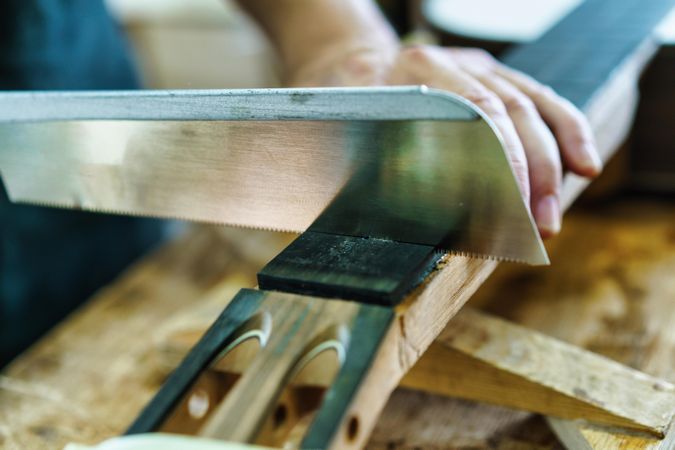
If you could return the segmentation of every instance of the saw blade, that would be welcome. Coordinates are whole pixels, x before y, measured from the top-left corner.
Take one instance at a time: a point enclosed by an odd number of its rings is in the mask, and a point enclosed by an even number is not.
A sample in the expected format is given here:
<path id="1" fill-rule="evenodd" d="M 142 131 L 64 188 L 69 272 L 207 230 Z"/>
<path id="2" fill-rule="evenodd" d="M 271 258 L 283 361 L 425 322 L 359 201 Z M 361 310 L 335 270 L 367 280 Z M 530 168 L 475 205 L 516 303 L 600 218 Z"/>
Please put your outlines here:
<path id="1" fill-rule="evenodd" d="M 456 252 L 545 265 L 549 261 L 528 209 L 521 195 L 497 130 L 477 108 L 455 94 L 419 87 L 280 89 L 212 91 L 170 91 L 7 93 L 0 95 L 0 171 L 11 201 L 81 209 L 299 232 L 309 229 L 330 233 L 381 238 L 435 246 Z"/>

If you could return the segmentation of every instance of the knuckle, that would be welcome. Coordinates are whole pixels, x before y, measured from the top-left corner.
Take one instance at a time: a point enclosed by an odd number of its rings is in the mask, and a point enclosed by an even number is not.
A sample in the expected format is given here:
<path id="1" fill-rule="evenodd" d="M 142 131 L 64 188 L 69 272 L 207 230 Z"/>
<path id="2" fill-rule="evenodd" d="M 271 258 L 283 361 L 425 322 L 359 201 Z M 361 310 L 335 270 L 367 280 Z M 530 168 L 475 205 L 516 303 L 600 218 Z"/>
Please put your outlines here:
<path id="1" fill-rule="evenodd" d="M 537 169 L 537 174 L 543 185 L 547 186 L 552 190 L 557 191 L 562 175 L 562 169 L 561 164 L 558 158 L 547 158 Z"/>
<path id="2" fill-rule="evenodd" d="M 572 145 L 583 145 L 592 141 L 592 134 L 585 115 L 580 111 L 570 102 L 565 98 L 559 95 L 554 89 L 549 86 L 537 83 L 533 89 L 532 97 L 555 103 L 561 107 L 562 113 L 552 125 L 556 127 L 566 130 L 569 136 L 568 138 Z"/>
<path id="3" fill-rule="evenodd" d="M 590 131 L 590 127 L 585 116 L 575 107 L 570 107 L 570 116 L 568 126 L 570 127 L 574 127 L 579 135 L 579 137 L 584 139 L 588 139 L 591 133 Z"/>
<path id="4" fill-rule="evenodd" d="M 420 45 L 414 45 L 405 47 L 401 50 L 399 56 L 403 61 L 408 62 L 414 64 L 426 66 L 431 65 L 433 61 L 433 50 L 430 46 Z"/>
<path id="5" fill-rule="evenodd" d="M 490 91 L 485 89 L 470 89 L 461 93 L 462 96 L 473 103 L 489 115 L 496 115 L 500 116 L 506 114 L 506 109 L 503 102 L 502 102 L 497 95 Z"/>
<path id="6" fill-rule="evenodd" d="M 533 101 L 525 95 L 511 95 L 503 100 L 505 106 L 508 112 L 514 114 L 531 114 L 535 112 L 536 108 Z"/>
<path id="7" fill-rule="evenodd" d="M 553 151 L 546 151 L 542 153 L 538 153 L 534 158 L 528 156 L 529 171 L 532 183 L 533 190 L 541 194 L 558 194 L 562 183 L 562 165 L 557 146 L 553 149 L 548 149 Z"/>
<path id="8" fill-rule="evenodd" d="M 528 164 L 525 158 L 517 156 L 512 156 L 510 159 L 512 167 L 518 178 L 523 179 L 527 179 L 528 171 Z"/>
<path id="9" fill-rule="evenodd" d="M 514 174 L 521 188 L 523 194 L 526 198 L 530 196 L 529 174 L 528 165 L 526 160 L 522 158 L 512 156 L 510 159 L 511 166 Z"/>
<path id="10" fill-rule="evenodd" d="M 533 82 L 534 84 L 532 88 L 534 95 L 541 98 L 550 100 L 559 101 L 561 98 L 553 88 L 547 85 L 543 85 L 537 82 Z"/>
<path id="11" fill-rule="evenodd" d="M 571 122 L 567 127 L 567 144 L 577 148 L 583 147 L 587 145 L 591 142 L 590 138 L 579 128 L 575 122 Z"/>
<path id="12" fill-rule="evenodd" d="M 485 62 L 490 62 L 490 63 L 495 61 L 495 58 L 487 51 L 483 49 L 477 48 L 472 48 L 467 50 L 471 56 L 475 57 L 476 58 Z"/>
<path id="13" fill-rule="evenodd" d="M 373 62 L 372 58 L 367 55 L 358 54 L 350 56 L 346 63 L 346 67 L 349 72 L 353 75 L 364 77 L 371 77 L 376 75 L 378 71 L 377 69 L 377 65 Z"/>
<path id="14" fill-rule="evenodd" d="M 567 112 L 566 117 L 562 117 L 557 127 L 565 132 L 567 142 L 572 145 L 579 146 L 585 145 L 592 142 L 592 135 L 590 128 L 584 115 L 575 108 L 572 108 Z"/>

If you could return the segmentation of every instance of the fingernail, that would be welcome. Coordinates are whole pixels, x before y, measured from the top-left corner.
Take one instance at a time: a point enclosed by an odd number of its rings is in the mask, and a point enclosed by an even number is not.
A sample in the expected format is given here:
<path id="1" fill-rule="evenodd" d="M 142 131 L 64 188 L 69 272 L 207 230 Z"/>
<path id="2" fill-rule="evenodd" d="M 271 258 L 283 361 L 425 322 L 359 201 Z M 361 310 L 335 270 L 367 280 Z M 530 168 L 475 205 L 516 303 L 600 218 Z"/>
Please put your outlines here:
<path id="1" fill-rule="evenodd" d="M 539 200 L 535 213 L 535 218 L 540 231 L 545 235 L 554 235 L 559 233 L 561 226 L 561 221 L 560 208 L 558 198 L 554 195 L 548 195 Z"/>
<path id="2" fill-rule="evenodd" d="M 598 174 L 602 171 L 603 164 L 597 152 L 595 145 L 589 143 L 585 143 L 582 148 L 584 165 L 589 171 L 593 173 Z"/>

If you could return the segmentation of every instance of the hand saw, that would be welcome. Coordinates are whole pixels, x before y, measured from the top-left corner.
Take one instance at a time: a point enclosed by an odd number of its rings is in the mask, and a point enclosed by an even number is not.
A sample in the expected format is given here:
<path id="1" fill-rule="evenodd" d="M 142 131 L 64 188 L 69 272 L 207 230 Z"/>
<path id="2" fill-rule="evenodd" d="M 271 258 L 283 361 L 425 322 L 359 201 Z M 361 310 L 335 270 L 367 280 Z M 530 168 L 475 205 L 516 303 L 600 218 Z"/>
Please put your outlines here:
<path id="1" fill-rule="evenodd" d="M 529 210 L 522 198 L 500 136 L 492 123 L 477 107 L 456 95 L 422 86 L 404 87 L 173 91 L 52 92 L 6 93 L 0 95 L 0 171 L 11 201 L 122 214 L 179 219 L 294 232 L 312 231 L 430 245 L 461 253 L 538 264 L 549 263 Z"/>

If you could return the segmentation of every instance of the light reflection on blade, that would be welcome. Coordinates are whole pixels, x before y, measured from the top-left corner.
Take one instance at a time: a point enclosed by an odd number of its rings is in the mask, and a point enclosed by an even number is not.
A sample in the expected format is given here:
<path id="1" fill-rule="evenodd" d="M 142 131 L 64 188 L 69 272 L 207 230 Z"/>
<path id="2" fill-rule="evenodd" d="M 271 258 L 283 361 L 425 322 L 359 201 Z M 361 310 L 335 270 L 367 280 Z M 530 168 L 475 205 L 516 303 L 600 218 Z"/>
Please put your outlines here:
<path id="1" fill-rule="evenodd" d="M 365 102 L 359 120 L 308 120 L 52 120 L 0 123 L 0 170 L 11 200 L 144 216 L 175 218 L 248 227 L 301 232 L 310 229 L 331 233 L 382 238 L 436 246 L 456 252 L 540 264 L 549 261 L 521 196 L 500 141 L 489 123 L 482 119 L 464 102 L 443 93 L 442 99 L 454 108 L 470 108 L 461 120 L 380 120 L 364 120 L 368 106 Z M 395 89 L 381 95 L 397 95 Z M 394 111 L 390 116 L 399 117 L 403 113 Z M 418 96 L 430 95 L 424 91 L 417 91 Z"/>

